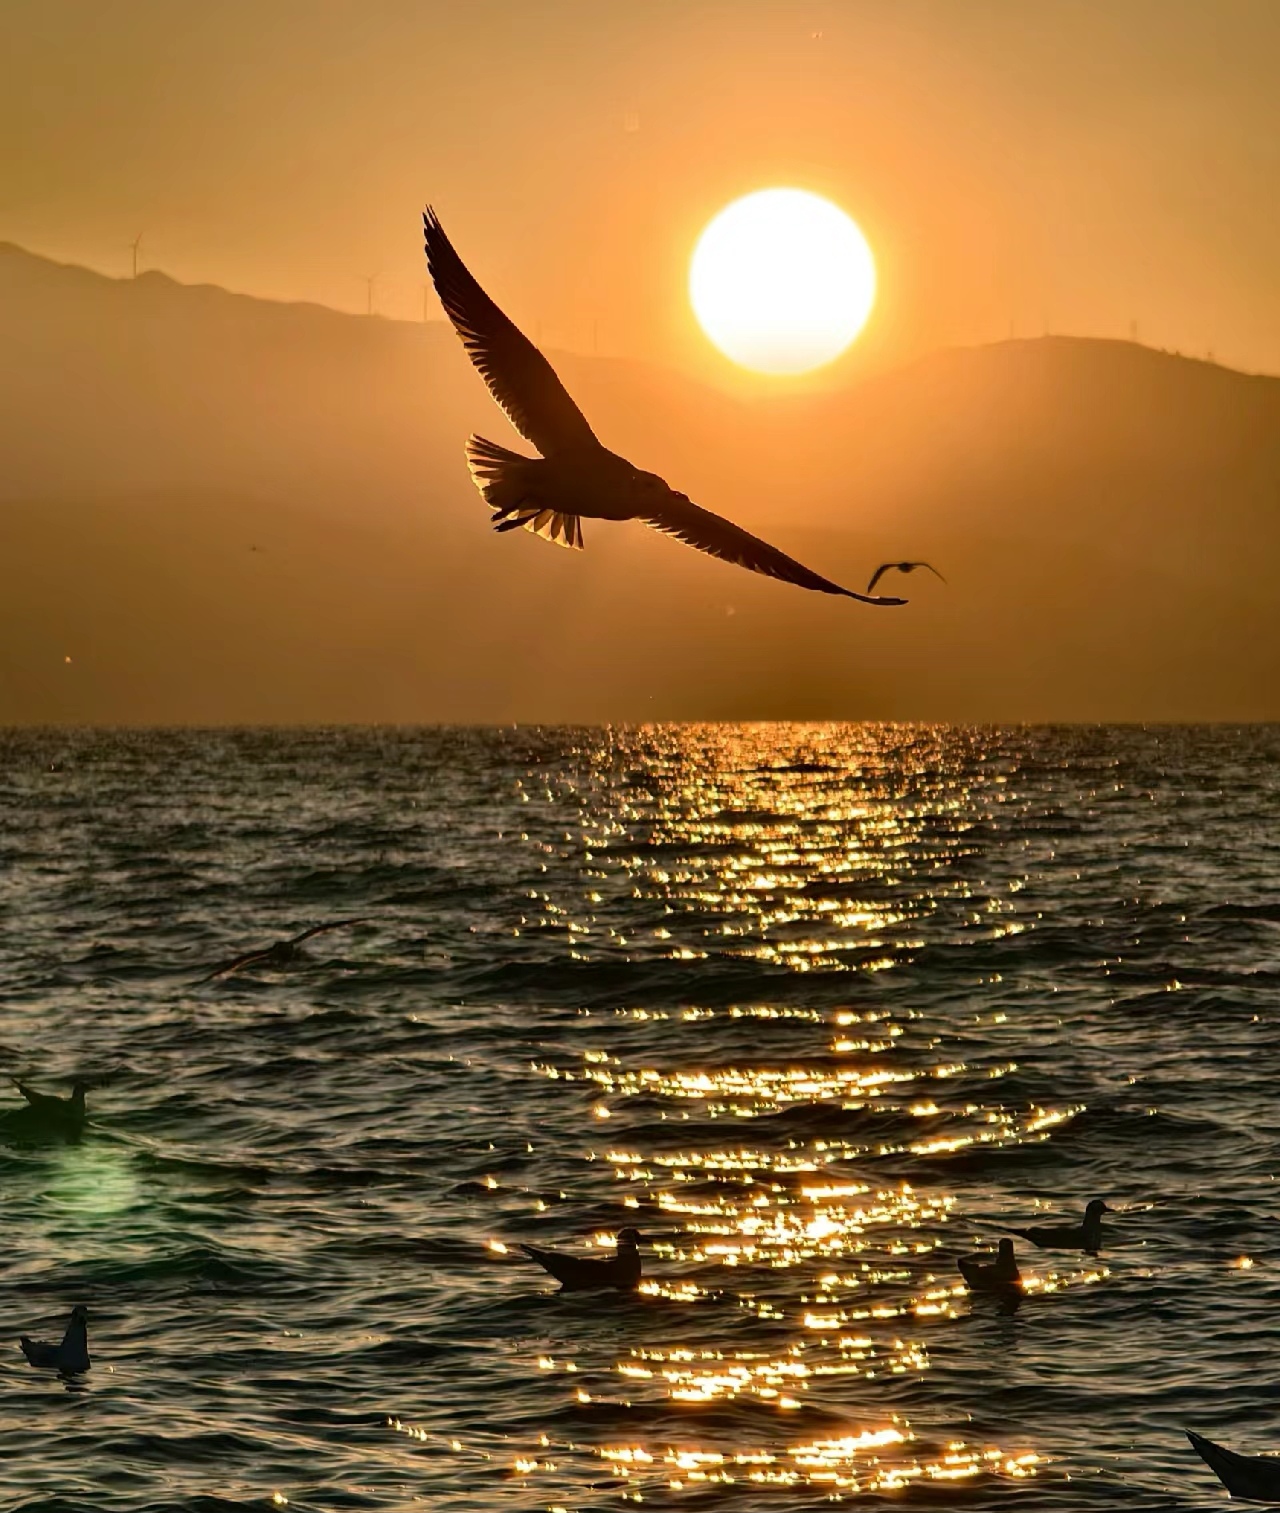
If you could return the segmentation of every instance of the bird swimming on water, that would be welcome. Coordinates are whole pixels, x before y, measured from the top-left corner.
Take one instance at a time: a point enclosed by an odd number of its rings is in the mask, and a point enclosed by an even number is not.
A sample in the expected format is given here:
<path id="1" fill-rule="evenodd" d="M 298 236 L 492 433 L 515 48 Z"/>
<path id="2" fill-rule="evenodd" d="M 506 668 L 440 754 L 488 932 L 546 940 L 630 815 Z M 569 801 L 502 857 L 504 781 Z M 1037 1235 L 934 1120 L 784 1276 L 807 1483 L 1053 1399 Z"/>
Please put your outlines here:
<path id="1" fill-rule="evenodd" d="M 87 1308 L 78 1304 L 73 1310 L 63 1338 L 60 1343 L 34 1341 L 25 1335 L 20 1336 L 20 1347 L 29 1363 L 34 1367 L 57 1370 L 64 1375 L 75 1375 L 89 1370 L 91 1365 L 87 1341 Z"/>
<path id="2" fill-rule="evenodd" d="M 298 959 L 302 942 L 320 934 L 366 922 L 363 917 L 333 921 L 314 926 L 289 939 L 277 942 L 271 946 L 246 953 L 220 965 L 196 981 L 195 987 L 254 964 L 261 964 L 271 967 L 289 966 Z"/>
<path id="3" fill-rule="evenodd" d="M 612 1257 L 592 1258 L 572 1256 L 522 1244 L 517 1247 L 539 1264 L 561 1284 L 564 1291 L 580 1291 L 614 1289 L 631 1291 L 637 1287 L 641 1278 L 641 1261 L 638 1249 L 640 1235 L 635 1228 L 625 1228 L 618 1233 L 616 1254 Z"/>
<path id="4" fill-rule="evenodd" d="M 1241 1455 L 1189 1431 L 1184 1431 L 1194 1449 L 1213 1470 L 1233 1498 L 1276 1504 L 1280 1502 L 1280 1458 Z"/>
<path id="5" fill-rule="evenodd" d="M 1094 1199 L 1087 1205 L 1083 1220 L 1079 1225 L 1034 1226 L 1023 1228 L 1010 1228 L 1012 1233 L 1028 1240 L 1039 1248 L 1081 1250 L 1095 1255 L 1102 1246 L 1102 1215 L 1112 1211 L 1102 1199 Z"/>
<path id="6" fill-rule="evenodd" d="M 886 572 L 893 570 L 900 572 L 905 575 L 923 567 L 931 572 L 946 584 L 946 580 L 939 571 L 926 561 L 901 561 L 899 562 L 886 562 L 877 567 L 870 580 L 867 589 L 868 594 L 872 593 L 877 583 Z"/>
<path id="7" fill-rule="evenodd" d="M 4 1127 L 11 1132 L 36 1134 L 40 1133 L 74 1135 L 82 1130 L 87 1120 L 85 1096 L 90 1084 L 82 1080 L 73 1082 L 71 1095 L 65 1098 L 52 1094 L 40 1093 L 16 1077 L 11 1080 L 26 1102 L 27 1106 L 7 1111 L 3 1117 Z"/>
<path id="8" fill-rule="evenodd" d="M 904 604 L 903 599 L 857 594 L 822 576 L 737 525 L 697 505 L 653 473 L 645 472 L 603 446 L 546 359 L 484 292 L 452 246 L 430 206 L 423 215 L 428 269 L 443 305 L 475 366 L 512 424 L 543 455 L 530 458 L 474 434 L 465 448 L 473 481 L 493 511 L 494 529 L 503 533 L 520 527 L 566 547 L 583 548 L 582 517 L 616 521 L 635 519 L 722 560 L 800 587 L 883 606 Z"/>
<path id="9" fill-rule="evenodd" d="M 986 1256 L 977 1254 L 959 1257 L 956 1263 L 965 1282 L 971 1291 L 1007 1293 L 1021 1290 L 1022 1280 L 1016 1261 L 1012 1239 L 1002 1238 L 999 1242 L 997 1256 L 993 1261 Z"/>

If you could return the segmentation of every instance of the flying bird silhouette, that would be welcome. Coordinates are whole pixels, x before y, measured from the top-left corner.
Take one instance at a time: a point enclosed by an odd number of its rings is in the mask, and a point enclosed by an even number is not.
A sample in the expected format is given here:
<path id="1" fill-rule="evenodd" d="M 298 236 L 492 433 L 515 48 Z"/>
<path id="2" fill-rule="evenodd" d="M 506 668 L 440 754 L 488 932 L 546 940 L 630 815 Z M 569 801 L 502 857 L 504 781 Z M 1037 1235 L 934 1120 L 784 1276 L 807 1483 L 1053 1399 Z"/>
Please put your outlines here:
<path id="1" fill-rule="evenodd" d="M 366 922 L 363 917 L 326 922 L 310 928 L 291 938 L 257 950 L 249 952 L 221 964 L 195 982 L 192 986 L 199 986 L 253 964 L 261 963 L 271 967 L 287 966 L 293 963 L 299 956 L 302 943 L 320 934 Z"/>
<path id="2" fill-rule="evenodd" d="M 907 575 L 920 568 L 926 568 L 946 584 L 946 580 L 939 571 L 927 562 L 921 561 L 884 562 L 874 572 L 868 585 L 867 593 L 871 594 L 876 584 L 887 571 L 895 570 Z"/>
<path id="3" fill-rule="evenodd" d="M 531 459 L 474 434 L 465 447 L 472 479 L 492 511 L 495 531 L 523 528 L 568 548 L 583 548 L 582 517 L 616 521 L 635 519 L 722 560 L 797 586 L 883 606 L 904 604 L 906 600 L 860 594 L 836 584 L 728 520 L 698 506 L 653 473 L 645 472 L 603 446 L 545 357 L 489 298 L 459 257 L 429 206 L 423 216 L 428 269 L 443 305 L 474 365 L 516 430 L 543 455 Z"/>
<path id="4" fill-rule="evenodd" d="M 580 1291 L 614 1289 L 630 1291 L 637 1287 L 641 1278 L 641 1262 L 638 1249 L 640 1234 L 633 1228 L 625 1228 L 618 1233 L 616 1256 L 603 1258 L 587 1258 L 562 1254 L 523 1244 L 518 1247 L 562 1284 L 564 1291 Z"/>

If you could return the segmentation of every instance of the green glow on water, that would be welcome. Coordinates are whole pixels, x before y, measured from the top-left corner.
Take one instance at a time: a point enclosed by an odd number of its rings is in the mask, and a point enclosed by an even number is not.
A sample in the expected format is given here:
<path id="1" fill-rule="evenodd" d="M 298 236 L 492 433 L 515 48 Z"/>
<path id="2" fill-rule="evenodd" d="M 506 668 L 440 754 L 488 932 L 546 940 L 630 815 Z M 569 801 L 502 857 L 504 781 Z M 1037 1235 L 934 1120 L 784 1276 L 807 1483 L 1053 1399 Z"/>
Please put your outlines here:
<path id="1" fill-rule="evenodd" d="M 70 1145 L 58 1153 L 44 1197 L 45 1202 L 63 1216 L 84 1220 L 106 1220 L 131 1208 L 138 1200 L 139 1190 L 133 1162 L 129 1155 L 102 1145 Z"/>

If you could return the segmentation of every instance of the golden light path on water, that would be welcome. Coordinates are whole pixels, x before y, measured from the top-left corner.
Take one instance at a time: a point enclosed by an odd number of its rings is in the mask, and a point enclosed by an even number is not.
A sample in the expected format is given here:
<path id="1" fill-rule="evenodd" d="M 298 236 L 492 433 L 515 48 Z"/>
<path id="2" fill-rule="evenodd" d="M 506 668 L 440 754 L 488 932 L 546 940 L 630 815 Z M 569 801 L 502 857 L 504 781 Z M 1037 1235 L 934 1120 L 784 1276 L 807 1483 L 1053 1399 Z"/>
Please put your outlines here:
<path id="1" fill-rule="evenodd" d="M 631 1213 L 648 1238 L 642 1340 L 610 1360 L 551 1341 L 531 1359 L 581 1413 L 661 1413 L 661 1433 L 543 1445 L 510 1463 L 522 1481 L 546 1480 L 549 1508 L 575 1456 L 596 1457 L 636 1501 L 717 1484 L 809 1489 L 839 1500 L 911 1486 L 1044 1475 L 1051 1462 L 1035 1447 L 978 1442 L 935 1421 L 914 1423 L 895 1392 L 931 1370 L 930 1344 L 968 1316 L 972 1305 L 955 1267 L 955 1254 L 994 1244 L 994 1235 L 958 1224 L 960 1197 L 941 1180 L 885 1180 L 878 1169 L 891 1162 L 929 1163 L 1044 1144 L 1083 1110 L 1000 1096 L 1016 1060 L 962 1058 L 908 1002 L 879 1008 L 852 982 L 845 1002 L 830 1007 L 776 986 L 768 1003 L 621 1004 L 581 1011 L 575 1048 L 527 1062 L 526 1073 L 564 1091 L 590 1117 L 585 1158 L 612 1174 L 619 1214 Z M 981 854 L 983 830 L 1007 795 L 999 771 L 976 794 L 938 763 L 926 732 L 916 766 L 878 775 L 875 751 L 778 761 L 766 730 L 710 733 L 706 752 L 694 740 L 634 773 L 630 800 L 619 807 L 617 772 L 525 780 L 519 802 L 541 809 L 547 823 L 520 832 L 533 854 L 580 862 L 581 894 L 531 888 L 512 934 L 560 933 L 573 961 L 653 960 L 743 963 L 873 981 L 937 941 L 1001 942 L 1035 925 L 1019 912 L 1020 873 L 1001 897 L 956 863 Z M 1086 1256 L 1039 1266 L 1024 1259 L 1027 1299 L 1104 1282 L 1110 1271 Z M 615 927 L 611 902 L 649 903 L 645 929 Z M 750 1054 L 763 1035 L 785 1038 L 785 1053 Z M 667 1024 L 678 1034 L 669 1057 L 651 1055 Z M 614 1230 L 602 1227 L 588 1244 L 607 1250 Z M 985 1022 L 997 1039 L 1006 1015 L 994 1012 Z M 728 1431 L 727 1411 L 749 1414 Z"/>

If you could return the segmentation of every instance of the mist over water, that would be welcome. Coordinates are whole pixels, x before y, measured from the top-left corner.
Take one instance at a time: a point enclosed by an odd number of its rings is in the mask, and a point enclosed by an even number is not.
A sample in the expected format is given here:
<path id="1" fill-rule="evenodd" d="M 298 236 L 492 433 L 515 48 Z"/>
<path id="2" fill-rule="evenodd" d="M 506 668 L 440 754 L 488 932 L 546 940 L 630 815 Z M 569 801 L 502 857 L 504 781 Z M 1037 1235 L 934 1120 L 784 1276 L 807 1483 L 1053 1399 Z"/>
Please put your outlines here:
<path id="1" fill-rule="evenodd" d="M 0 1503 L 17 1509 L 176 1510 L 284 1505 L 299 1509 L 708 1507 L 778 1509 L 823 1503 L 965 1509 L 1211 1508 L 1225 1495 L 1180 1435 L 1186 1425 L 1244 1451 L 1280 1449 L 1268 1357 L 1277 1304 L 1275 996 L 1280 979 L 1280 728 L 981 728 L 767 725 L 578 729 L 3 734 L 0 738 L 0 1040 L 4 1066 L 49 1091 L 89 1076 L 91 1124 L 79 1144 L 0 1142 Z M 1014 1312 L 961 1291 L 954 1259 L 1047 1211 L 1076 1218 L 1093 1196 L 1113 1205 L 1099 1259 L 1017 1245 L 1029 1294 Z M 510 1247 L 520 1240 L 587 1253 L 628 1223 L 642 1230 L 646 1282 L 637 1297 L 566 1296 Z M 24 1363 L 15 1336 L 55 1337 L 74 1302 L 88 1303 L 93 1370 L 70 1387 Z M 191 986 L 217 962 L 329 918 L 368 921 L 312 940 L 299 963 Z"/>

